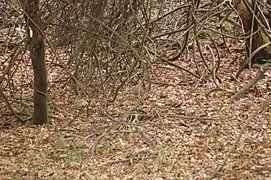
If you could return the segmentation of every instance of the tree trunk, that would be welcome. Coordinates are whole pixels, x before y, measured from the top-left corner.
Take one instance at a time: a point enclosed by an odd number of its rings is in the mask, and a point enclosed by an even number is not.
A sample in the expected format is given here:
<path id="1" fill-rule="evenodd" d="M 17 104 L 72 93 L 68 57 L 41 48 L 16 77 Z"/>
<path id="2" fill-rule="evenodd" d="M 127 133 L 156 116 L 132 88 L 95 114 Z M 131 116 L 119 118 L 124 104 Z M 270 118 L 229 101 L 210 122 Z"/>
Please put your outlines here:
<path id="1" fill-rule="evenodd" d="M 270 23 L 271 19 L 270 18 L 271 16 L 270 11 L 268 8 L 271 4 L 271 0 L 263 1 L 265 0 L 258 1 L 252 0 L 233 0 L 233 4 L 241 19 L 243 25 L 244 31 L 248 36 L 253 36 L 248 38 L 245 40 L 246 46 L 247 56 L 249 56 L 255 51 L 262 45 L 267 43 L 271 41 L 267 33 L 269 33 L 269 32 L 263 29 L 259 23 L 259 21 L 265 28 L 269 30 Z M 253 64 L 262 64 L 267 63 L 262 59 L 270 59 L 271 57 L 270 51 L 271 47 L 271 46 L 267 46 L 267 47 L 263 49 L 258 51 L 252 58 L 250 63 Z M 253 12 L 254 14 L 257 17 L 253 17 Z"/>
<path id="2" fill-rule="evenodd" d="M 47 80 L 47 73 L 45 61 L 45 49 L 44 44 L 43 29 L 44 29 L 42 24 L 41 19 L 39 12 L 39 0 L 24 0 L 25 16 L 29 41 L 30 58 L 31 60 L 34 73 L 34 114 L 32 119 L 34 124 L 43 124 L 47 122 L 48 120 L 47 93 L 46 95 L 48 85 Z"/>

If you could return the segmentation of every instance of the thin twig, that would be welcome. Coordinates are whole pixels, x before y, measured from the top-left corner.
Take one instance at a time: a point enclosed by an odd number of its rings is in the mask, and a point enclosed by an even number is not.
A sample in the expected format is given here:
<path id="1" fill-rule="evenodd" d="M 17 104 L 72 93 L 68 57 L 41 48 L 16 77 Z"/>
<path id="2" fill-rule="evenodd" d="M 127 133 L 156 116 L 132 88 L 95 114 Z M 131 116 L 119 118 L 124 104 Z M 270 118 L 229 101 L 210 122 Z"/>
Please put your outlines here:
<path id="1" fill-rule="evenodd" d="M 14 110 L 11 105 L 7 97 L 4 93 L 1 87 L 0 88 L 0 96 L 3 97 L 3 98 L 5 101 L 12 114 L 21 122 L 25 122 L 25 120 L 20 117 Z"/>
<path id="2" fill-rule="evenodd" d="M 206 179 L 211 180 L 217 177 L 218 173 L 222 171 L 223 167 L 225 166 L 227 161 L 230 157 L 232 153 L 236 150 L 237 146 L 240 141 L 241 138 L 249 124 L 255 117 L 255 116 L 268 106 L 271 101 L 271 96 L 266 100 L 265 100 L 259 108 L 255 111 L 254 112 L 246 121 L 246 122 L 239 133 L 236 137 L 234 142 L 221 164 L 216 167 L 213 171 L 213 172 L 209 178 Z"/>
<path id="3" fill-rule="evenodd" d="M 91 148 L 91 153 L 94 154 L 96 150 L 96 148 L 103 138 L 111 132 L 118 129 L 121 125 L 123 125 L 131 114 L 132 113 L 142 104 L 144 100 L 147 96 L 146 93 L 138 102 L 138 103 L 133 106 L 127 111 L 122 114 L 118 120 L 119 121 L 114 122 L 110 127 L 99 136 L 96 138 Z"/>

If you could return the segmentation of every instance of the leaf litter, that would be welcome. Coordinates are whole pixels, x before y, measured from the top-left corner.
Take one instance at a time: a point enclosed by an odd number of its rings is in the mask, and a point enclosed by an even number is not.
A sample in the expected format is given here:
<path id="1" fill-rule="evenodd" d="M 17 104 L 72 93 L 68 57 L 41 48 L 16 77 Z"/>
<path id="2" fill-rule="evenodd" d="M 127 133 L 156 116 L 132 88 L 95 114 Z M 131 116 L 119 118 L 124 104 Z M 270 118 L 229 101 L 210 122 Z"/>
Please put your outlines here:
<path id="1" fill-rule="evenodd" d="M 267 72 L 264 78 L 240 100 L 232 101 L 230 97 L 242 87 L 238 84 L 230 80 L 230 74 L 236 71 L 235 65 L 230 65 L 230 59 L 224 52 L 224 59 L 220 69 L 220 74 L 223 80 L 223 87 L 232 91 L 215 91 L 207 93 L 216 87 L 211 81 L 200 81 L 168 65 L 161 63 L 154 64 L 151 74 L 152 87 L 144 101 L 121 122 L 121 116 L 136 104 L 138 97 L 143 96 L 140 85 L 128 85 L 122 90 L 114 103 L 108 105 L 105 113 L 105 99 L 94 97 L 88 100 L 80 97 L 75 98 L 70 87 L 57 82 L 51 83 L 49 103 L 50 113 L 50 123 L 43 126 L 34 126 L 30 124 L 18 124 L 11 122 L 12 126 L 1 126 L 0 137 L 0 179 L 156 179 L 205 179 L 212 176 L 215 170 L 224 160 L 244 126 L 247 125 L 234 151 L 230 155 L 218 176 L 219 179 L 271 179 L 271 113 L 269 104 L 257 114 L 248 122 L 252 115 L 270 95 L 270 72 Z M 240 78 L 241 84 L 250 79 L 249 73 L 245 72 Z M 25 87 L 24 96 L 31 100 L 31 91 Z M 94 154 L 91 150 L 97 139 L 105 134 L 96 145 Z M 188 59 L 178 62 L 181 66 L 189 65 Z M 56 68 L 50 68 L 52 74 L 62 73 Z M 234 53 L 230 56 L 241 57 Z M 21 71 L 27 73 L 22 66 Z M 30 68 L 28 63 L 24 68 Z M 111 127 L 116 124 L 115 128 Z"/>

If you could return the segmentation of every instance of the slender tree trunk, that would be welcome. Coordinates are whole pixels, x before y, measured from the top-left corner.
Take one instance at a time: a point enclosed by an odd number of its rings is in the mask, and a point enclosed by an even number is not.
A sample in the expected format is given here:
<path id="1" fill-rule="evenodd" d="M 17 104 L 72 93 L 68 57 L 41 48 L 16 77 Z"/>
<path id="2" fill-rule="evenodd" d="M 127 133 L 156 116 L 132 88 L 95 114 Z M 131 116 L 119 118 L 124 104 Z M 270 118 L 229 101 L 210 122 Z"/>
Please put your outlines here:
<path id="1" fill-rule="evenodd" d="M 48 120 L 47 94 L 46 96 L 48 83 L 47 82 L 47 73 L 45 61 L 45 49 L 44 44 L 43 29 L 44 29 L 42 24 L 41 19 L 39 12 L 39 0 L 24 0 L 24 5 L 26 14 L 25 15 L 25 20 L 26 20 L 29 43 L 30 57 L 34 73 L 34 107 L 33 124 L 45 124 Z"/>

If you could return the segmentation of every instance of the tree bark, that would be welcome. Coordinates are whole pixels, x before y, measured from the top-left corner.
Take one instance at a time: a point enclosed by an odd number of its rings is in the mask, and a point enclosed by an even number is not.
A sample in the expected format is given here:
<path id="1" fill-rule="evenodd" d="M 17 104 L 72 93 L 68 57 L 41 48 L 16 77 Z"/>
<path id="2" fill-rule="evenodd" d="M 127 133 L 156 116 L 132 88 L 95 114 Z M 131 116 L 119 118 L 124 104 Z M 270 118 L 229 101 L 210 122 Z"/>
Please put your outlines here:
<path id="1" fill-rule="evenodd" d="M 29 40 L 29 45 L 30 57 L 34 73 L 34 109 L 33 120 L 32 118 L 34 124 L 45 124 L 48 120 L 47 93 L 46 95 L 48 85 L 47 78 L 47 71 L 45 61 L 45 52 L 43 32 L 44 30 L 43 26 L 39 12 L 39 0 L 24 0 L 25 16 L 27 27 L 27 32 Z"/>
<path id="2" fill-rule="evenodd" d="M 259 49 L 261 46 L 270 42 L 270 36 L 268 30 L 270 26 L 271 18 L 271 12 L 268 7 L 271 5 L 271 0 L 263 1 L 265 0 L 254 1 L 256 0 L 233 0 L 233 5 L 238 13 L 243 25 L 244 32 L 250 37 L 246 38 L 245 42 L 246 48 L 245 47 L 246 53 L 246 60 L 245 60 L 237 73 L 236 78 L 240 75 L 245 68 L 249 68 L 254 64 L 264 64 L 267 62 L 263 59 L 271 59 L 271 46 L 269 43 L 266 47 Z"/>

